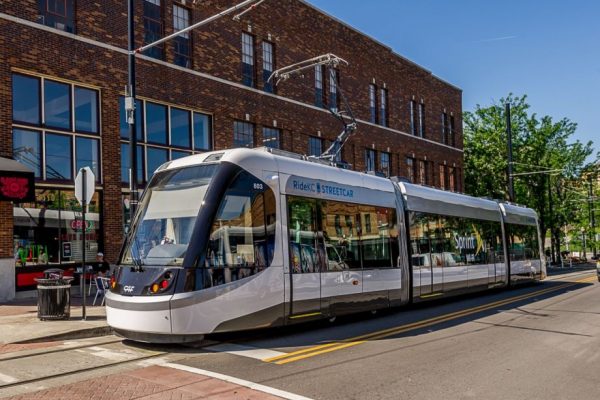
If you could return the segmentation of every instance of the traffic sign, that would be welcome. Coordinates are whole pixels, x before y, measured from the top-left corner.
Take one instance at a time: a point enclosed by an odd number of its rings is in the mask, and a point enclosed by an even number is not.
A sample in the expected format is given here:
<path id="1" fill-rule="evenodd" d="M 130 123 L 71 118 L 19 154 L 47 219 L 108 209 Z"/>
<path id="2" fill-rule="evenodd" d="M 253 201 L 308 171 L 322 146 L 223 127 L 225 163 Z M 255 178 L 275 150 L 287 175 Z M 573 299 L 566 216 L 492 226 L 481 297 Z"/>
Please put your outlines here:
<path id="1" fill-rule="evenodd" d="M 95 177 L 93 171 L 88 167 L 82 167 L 79 171 L 76 177 L 75 182 L 75 196 L 80 204 L 85 205 L 89 204 L 95 190 Z M 85 187 L 85 193 L 83 192 Z"/>

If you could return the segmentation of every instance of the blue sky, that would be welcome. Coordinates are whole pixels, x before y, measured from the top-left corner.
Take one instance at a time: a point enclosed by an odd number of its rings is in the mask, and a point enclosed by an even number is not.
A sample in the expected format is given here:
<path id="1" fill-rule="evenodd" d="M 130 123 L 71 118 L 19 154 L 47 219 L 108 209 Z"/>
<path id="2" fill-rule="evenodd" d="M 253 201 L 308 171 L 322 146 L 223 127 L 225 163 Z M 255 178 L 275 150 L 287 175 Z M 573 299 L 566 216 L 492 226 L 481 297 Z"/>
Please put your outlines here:
<path id="1" fill-rule="evenodd" d="M 542 115 L 551 115 L 555 121 L 565 117 L 579 124 L 575 138 L 585 142 L 593 139 L 595 151 L 600 150 L 600 1 L 592 0 L 400 0 L 308 0 L 314 5 L 391 47 L 395 51 L 462 89 L 464 110 L 473 110 L 477 104 L 486 106 L 512 92 L 517 95 L 527 94 L 533 112 Z"/>

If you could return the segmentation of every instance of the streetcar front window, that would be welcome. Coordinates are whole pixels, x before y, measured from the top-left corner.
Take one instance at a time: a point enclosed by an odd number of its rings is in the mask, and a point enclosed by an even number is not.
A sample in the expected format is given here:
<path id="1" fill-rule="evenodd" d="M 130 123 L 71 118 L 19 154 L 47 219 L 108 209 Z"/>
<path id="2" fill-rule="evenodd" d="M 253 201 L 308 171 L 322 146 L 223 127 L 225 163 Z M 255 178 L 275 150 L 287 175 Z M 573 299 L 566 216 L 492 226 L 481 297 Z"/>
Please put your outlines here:
<path id="1" fill-rule="evenodd" d="M 140 204 L 140 213 L 132 229 L 131 235 L 122 261 L 124 265 L 177 266 L 182 265 L 202 203 L 204 199 L 208 186 L 218 167 L 217 163 L 172 170 L 168 170 L 157 173 L 150 183 Z"/>

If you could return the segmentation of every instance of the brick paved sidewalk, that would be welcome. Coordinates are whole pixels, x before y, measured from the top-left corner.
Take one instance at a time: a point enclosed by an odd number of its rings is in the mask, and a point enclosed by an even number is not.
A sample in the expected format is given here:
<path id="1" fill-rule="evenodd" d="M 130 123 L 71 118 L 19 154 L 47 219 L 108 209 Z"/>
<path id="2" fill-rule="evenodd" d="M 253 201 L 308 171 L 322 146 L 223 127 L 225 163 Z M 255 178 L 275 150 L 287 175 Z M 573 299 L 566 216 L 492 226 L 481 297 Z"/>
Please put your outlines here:
<path id="1" fill-rule="evenodd" d="M 199 399 L 240 400 L 273 400 L 282 398 L 276 396 L 224 381 L 206 376 L 161 366 L 153 366 L 128 372 L 87 380 L 80 382 L 27 394 L 6 398 L 12 400 L 56 399 L 75 400 L 104 400 L 128 400 L 135 399 L 144 400 L 157 399 L 166 400 L 171 399 L 186 400 Z"/>
<path id="2" fill-rule="evenodd" d="M 105 335 L 112 332 L 106 323 L 105 308 L 100 306 L 87 306 L 87 321 L 82 320 L 81 298 L 71 297 L 70 320 L 40 321 L 37 316 L 37 299 L 24 299 L 0 304 L 0 345 L 5 344 L 39 341 L 44 342 L 55 340 L 62 340 Z M 0 351 L 6 352 L 6 345 L 4 349 Z"/>

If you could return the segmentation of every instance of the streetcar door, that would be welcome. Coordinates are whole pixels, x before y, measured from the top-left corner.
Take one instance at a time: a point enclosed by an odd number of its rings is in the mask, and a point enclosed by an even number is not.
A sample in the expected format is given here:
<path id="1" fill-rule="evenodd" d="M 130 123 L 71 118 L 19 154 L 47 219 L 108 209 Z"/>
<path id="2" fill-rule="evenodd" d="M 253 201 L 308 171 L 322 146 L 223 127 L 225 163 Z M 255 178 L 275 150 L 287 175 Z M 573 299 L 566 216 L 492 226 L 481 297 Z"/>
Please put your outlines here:
<path id="1" fill-rule="evenodd" d="M 324 268 L 323 264 L 326 259 L 326 255 L 322 232 L 319 229 L 319 219 L 317 215 L 317 203 L 315 199 L 288 196 L 288 208 L 289 256 L 290 302 L 289 319 L 295 319 L 313 317 L 318 317 L 321 313 L 321 272 Z"/>
<path id="2" fill-rule="evenodd" d="M 434 283 L 433 276 L 433 270 L 431 250 L 431 236 L 435 234 L 435 230 L 430 229 L 431 221 L 432 217 L 425 213 L 411 212 L 409 215 L 410 222 L 411 254 L 411 263 L 415 272 L 418 272 L 420 284 L 420 294 L 421 296 L 433 293 L 433 287 Z"/>

